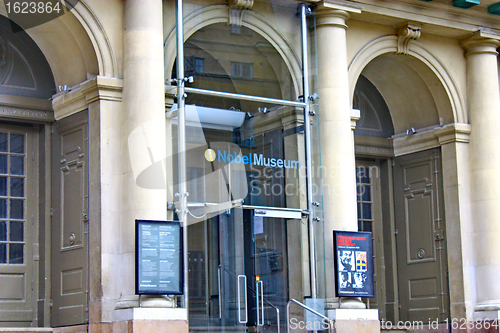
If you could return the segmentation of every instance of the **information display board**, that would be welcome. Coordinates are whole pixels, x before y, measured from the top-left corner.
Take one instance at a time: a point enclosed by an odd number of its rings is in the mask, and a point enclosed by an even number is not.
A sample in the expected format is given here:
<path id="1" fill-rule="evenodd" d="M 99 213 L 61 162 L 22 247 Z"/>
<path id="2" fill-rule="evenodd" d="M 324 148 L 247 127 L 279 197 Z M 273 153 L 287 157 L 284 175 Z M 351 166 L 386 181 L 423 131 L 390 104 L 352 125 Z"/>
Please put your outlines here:
<path id="1" fill-rule="evenodd" d="M 135 254 L 136 264 L 136 294 L 147 294 L 178 295 L 183 293 L 183 268 L 182 229 L 179 222 L 171 221 L 136 220 L 136 250 Z"/>
<path id="2" fill-rule="evenodd" d="M 337 296 L 346 297 L 365 297 L 370 298 L 374 297 L 373 260 L 372 232 L 358 232 L 334 231 L 334 248 L 336 281 L 336 290 Z"/>

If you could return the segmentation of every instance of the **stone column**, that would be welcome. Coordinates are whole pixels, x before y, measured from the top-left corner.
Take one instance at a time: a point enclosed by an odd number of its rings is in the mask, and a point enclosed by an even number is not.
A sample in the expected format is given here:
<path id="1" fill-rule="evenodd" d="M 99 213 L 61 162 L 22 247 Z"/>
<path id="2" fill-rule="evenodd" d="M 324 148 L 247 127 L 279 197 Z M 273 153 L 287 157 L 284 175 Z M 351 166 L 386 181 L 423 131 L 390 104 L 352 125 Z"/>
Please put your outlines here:
<path id="1" fill-rule="evenodd" d="M 348 12 L 324 7 L 317 10 L 317 18 L 318 72 L 318 82 L 321 152 L 323 182 L 325 246 L 326 290 L 327 300 L 330 308 L 339 301 L 335 297 L 335 288 L 333 242 L 333 230 L 357 231 L 356 189 L 355 172 L 354 138 L 351 126 L 351 106 L 349 92 L 346 35 Z M 343 305 L 354 307 L 364 307 L 363 303 L 357 301 L 352 304 L 351 300 L 347 301 Z M 318 285 L 321 295 L 323 287 Z"/>
<path id="2" fill-rule="evenodd" d="M 466 49 L 467 73 L 467 90 L 469 117 L 471 127 L 470 142 L 471 201 L 472 217 L 474 225 L 474 239 L 475 249 L 477 297 L 475 311 L 500 311 L 500 287 L 497 280 L 500 275 L 500 176 L 500 153 L 498 136 L 500 129 L 500 100 L 497 49 L 500 45 L 499 36 L 478 30 L 472 37 L 462 40 L 462 46 Z"/>
<path id="3" fill-rule="evenodd" d="M 121 152 L 120 152 L 123 171 L 121 217 L 119 229 L 120 241 L 118 250 L 121 256 L 120 262 L 123 267 L 120 272 L 115 273 L 117 288 L 122 296 L 116 305 L 117 309 L 136 307 L 139 305 L 134 288 L 135 219 L 163 220 L 167 217 L 164 163 L 166 149 L 163 44 L 163 9 L 162 0 L 126 0 L 124 15 L 123 50 L 123 114 Z M 154 301 L 159 306 L 171 306 L 170 302 Z M 143 307 L 149 302 L 141 301 Z"/>

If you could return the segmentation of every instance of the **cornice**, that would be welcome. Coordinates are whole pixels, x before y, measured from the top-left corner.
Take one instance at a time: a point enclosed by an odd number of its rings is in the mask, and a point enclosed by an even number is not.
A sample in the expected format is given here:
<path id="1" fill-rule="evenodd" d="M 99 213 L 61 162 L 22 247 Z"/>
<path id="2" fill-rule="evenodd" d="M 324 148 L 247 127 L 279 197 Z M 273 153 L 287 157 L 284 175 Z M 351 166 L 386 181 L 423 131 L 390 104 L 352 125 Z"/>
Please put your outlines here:
<path id="1" fill-rule="evenodd" d="M 109 77 L 97 76 L 80 84 L 78 88 L 60 95 L 55 95 L 53 102 L 53 107 L 55 114 L 55 119 L 58 120 L 88 108 L 88 105 L 94 102 L 103 100 L 110 101 L 121 102 L 122 98 L 123 80 Z"/>

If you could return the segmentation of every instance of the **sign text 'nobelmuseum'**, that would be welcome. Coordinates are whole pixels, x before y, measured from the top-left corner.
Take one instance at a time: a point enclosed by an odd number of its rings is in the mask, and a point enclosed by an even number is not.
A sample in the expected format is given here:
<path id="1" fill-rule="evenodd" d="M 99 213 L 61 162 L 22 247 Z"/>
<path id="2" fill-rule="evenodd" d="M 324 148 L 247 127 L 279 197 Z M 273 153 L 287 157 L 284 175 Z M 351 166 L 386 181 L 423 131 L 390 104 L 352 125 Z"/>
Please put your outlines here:
<path id="1" fill-rule="evenodd" d="M 287 160 L 278 158 L 274 158 L 264 157 L 263 154 L 250 153 L 246 155 L 240 155 L 236 152 L 229 154 L 225 151 L 218 150 L 217 157 L 218 162 L 242 164 L 247 165 L 253 165 L 271 167 L 287 168 L 300 169 L 301 165 L 300 161 L 294 160 Z"/>

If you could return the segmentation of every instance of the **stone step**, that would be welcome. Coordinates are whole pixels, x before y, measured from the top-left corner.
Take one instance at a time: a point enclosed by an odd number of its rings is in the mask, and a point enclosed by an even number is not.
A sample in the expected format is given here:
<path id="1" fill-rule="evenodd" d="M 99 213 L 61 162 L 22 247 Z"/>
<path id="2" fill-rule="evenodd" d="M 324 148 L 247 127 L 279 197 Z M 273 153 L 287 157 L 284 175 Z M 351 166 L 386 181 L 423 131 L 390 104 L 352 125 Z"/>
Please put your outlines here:
<path id="1" fill-rule="evenodd" d="M 23 328 L 24 327 L 14 328 L 1 328 L 0 326 L 0 333 L 9 333 L 28 332 L 53 332 L 53 328 L 33 328 L 29 327 Z"/>

